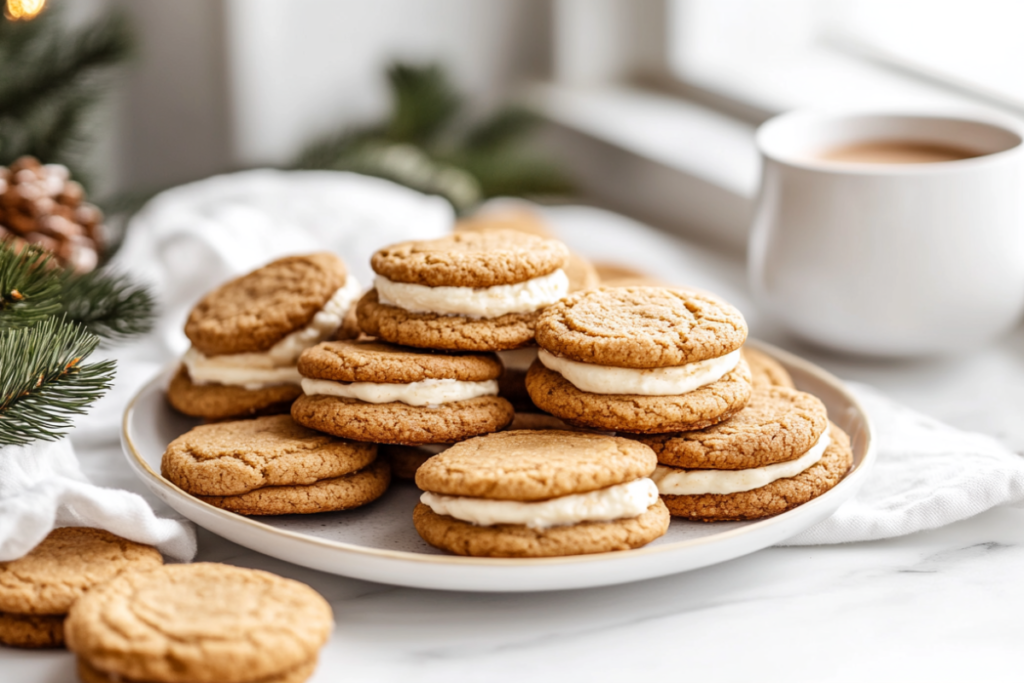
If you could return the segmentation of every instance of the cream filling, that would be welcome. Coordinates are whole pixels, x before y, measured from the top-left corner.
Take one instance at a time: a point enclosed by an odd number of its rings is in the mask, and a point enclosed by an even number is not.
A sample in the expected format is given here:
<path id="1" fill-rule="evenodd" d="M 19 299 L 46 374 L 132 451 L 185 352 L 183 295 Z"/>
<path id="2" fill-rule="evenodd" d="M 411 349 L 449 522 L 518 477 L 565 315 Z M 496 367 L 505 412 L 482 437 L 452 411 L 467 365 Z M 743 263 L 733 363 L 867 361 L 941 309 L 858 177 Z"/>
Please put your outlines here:
<path id="1" fill-rule="evenodd" d="M 349 274 L 343 287 L 339 288 L 305 327 L 289 334 L 265 352 L 260 352 L 207 356 L 192 347 L 183 358 L 192 382 L 197 385 L 214 384 L 241 386 L 249 390 L 255 390 L 274 385 L 285 384 L 299 384 L 302 378 L 296 367 L 297 360 L 303 351 L 327 339 L 339 329 L 349 308 L 362 292 L 355 278 Z"/>
<path id="2" fill-rule="evenodd" d="M 569 495 L 542 501 L 528 502 L 486 499 L 473 497 L 450 496 L 428 492 L 421 495 L 421 502 L 438 514 L 445 515 L 481 526 L 504 524 L 524 525 L 531 528 L 543 528 L 587 522 L 600 522 L 637 517 L 658 500 L 658 488 L 650 478 L 642 478 L 633 481 L 586 493 Z"/>
<path id="3" fill-rule="evenodd" d="M 395 306 L 414 313 L 428 313 L 483 319 L 495 318 L 511 313 L 529 313 L 554 303 L 567 294 L 569 285 L 567 275 L 560 269 L 550 274 L 514 284 L 479 288 L 444 286 L 432 287 L 410 283 L 394 282 L 378 274 L 374 282 L 380 303 Z"/>
<path id="4" fill-rule="evenodd" d="M 528 347 L 518 349 L 496 352 L 503 364 L 505 369 L 513 371 L 526 372 L 538 356 L 539 347 Z"/>
<path id="5" fill-rule="evenodd" d="M 325 395 L 359 400 L 364 402 L 377 404 L 399 402 L 418 407 L 436 407 L 446 403 L 467 400 L 483 396 L 496 396 L 498 392 L 498 380 L 490 380 L 474 382 L 451 379 L 430 379 L 404 384 L 393 384 L 362 382 L 354 382 L 350 383 L 319 379 L 303 378 L 300 382 L 305 395 Z"/>
<path id="6" fill-rule="evenodd" d="M 578 362 L 551 353 L 541 348 L 537 357 L 545 367 L 559 374 L 581 391 L 596 394 L 619 394 L 655 396 L 681 395 L 716 382 L 735 368 L 741 360 L 741 351 L 737 350 L 721 357 L 695 362 L 680 366 L 645 369 L 617 367 Z"/>
<path id="7" fill-rule="evenodd" d="M 737 470 L 723 470 L 685 469 L 669 467 L 659 465 L 652 477 L 656 483 L 660 493 L 668 495 L 685 495 L 728 494 L 754 490 L 780 479 L 795 477 L 820 461 L 831 441 L 827 428 L 816 443 L 806 453 L 794 460 L 756 468 Z"/>

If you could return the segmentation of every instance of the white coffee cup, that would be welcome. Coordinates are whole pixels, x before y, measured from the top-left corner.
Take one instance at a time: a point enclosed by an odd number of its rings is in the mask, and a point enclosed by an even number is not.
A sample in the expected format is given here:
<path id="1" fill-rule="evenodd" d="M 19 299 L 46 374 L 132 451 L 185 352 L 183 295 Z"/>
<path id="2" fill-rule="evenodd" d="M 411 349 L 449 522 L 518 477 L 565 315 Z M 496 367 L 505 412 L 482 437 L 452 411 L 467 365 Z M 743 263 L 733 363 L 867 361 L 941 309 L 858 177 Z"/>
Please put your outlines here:
<path id="1" fill-rule="evenodd" d="M 969 351 L 1016 324 L 1024 305 L 1024 129 L 1015 122 L 980 116 L 848 114 L 797 111 L 771 119 L 758 130 L 757 143 L 763 158 L 761 190 L 750 238 L 749 272 L 756 299 L 798 336 L 834 349 L 861 354 L 899 356 Z M 822 160 L 819 155 L 826 149 L 879 140 L 900 140 L 970 149 L 983 155 L 960 160 L 913 164 L 843 163 Z"/>

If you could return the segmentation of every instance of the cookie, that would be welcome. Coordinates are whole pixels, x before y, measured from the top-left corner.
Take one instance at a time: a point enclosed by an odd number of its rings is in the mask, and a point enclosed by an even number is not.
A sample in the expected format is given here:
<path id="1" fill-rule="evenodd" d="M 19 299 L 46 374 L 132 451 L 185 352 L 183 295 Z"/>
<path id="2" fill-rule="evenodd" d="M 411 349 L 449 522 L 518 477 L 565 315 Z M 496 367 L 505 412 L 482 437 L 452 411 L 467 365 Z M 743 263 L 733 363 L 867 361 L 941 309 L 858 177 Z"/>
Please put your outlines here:
<path id="1" fill-rule="evenodd" d="M 853 456 L 847 435 L 835 425 L 831 425 L 829 433 L 831 440 L 820 459 L 808 468 L 794 476 L 781 478 L 759 487 L 734 493 L 678 495 L 662 494 L 662 498 L 672 515 L 688 519 L 707 522 L 747 520 L 758 519 L 780 514 L 816 498 L 831 489 L 843 479 L 852 466 Z"/>
<path id="2" fill-rule="evenodd" d="M 350 474 L 369 465 L 376 458 L 376 449 L 372 444 L 344 441 L 299 425 L 287 414 L 242 421 L 225 422 L 197 427 L 171 442 L 163 455 L 161 470 L 163 476 L 188 493 L 201 496 L 237 496 L 265 487 L 304 486 Z"/>
<path id="3" fill-rule="evenodd" d="M 521 412 L 517 411 L 514 416 L 513 420 L 507 428 L 509 430 L 558 430 L 575 431 L 575 429 L 558 418 L 550 414 L 534 412 Z"/>
<path id="4" fill-rule="evenodd" d="M 326 339 L 358 336 L 354 305 L 362 290 L 348 273 L 341 260 L 330 254 L 312 254 L 281 259 L 218 288 L 206 296 L 191 312 L 185 329 L 193 345 L 182 358 L 185 371 L 173 380 L 169 389 L 169 399 L 174 407 L 186 414 L 211 420 L 285 412 L 298 393 L 297 385 L 302 381 L 295 364 L 303 350 Z"/>
<path id="5" fill-rule="evenodd" d="M 600 365 L 644 369 L 678 366 L 724 356 L 740 348 L 747 337 L 747 326 L 740 312 L 727 303 L 707 294 L 690 290 L 655 287 L 627 287 L 623 288 L 603 288 L 575 293 L 545 309 L 536 325 L 537 344 L 555 354 L 580 362 Z"/>
<path id="6" fill-rule="evenodd" d="M 190 379 L 186 367 L 182 365 L 169 384 L 167 394 L 168 401 L 179 412 L 194 417 L 216 420 L 285 413 L 289 411 L 291 404 L 302 392 L 297 384 L 279 384 L 252 390 L 243 387 L 216 384 L 196 385 Z"/>
<path id="7" fill-rule="evenodd" d="M 550 274 L 563 267 L 568 256 L 567 248 L 556 240 L 537 237 L 514 230 L 462 231 L 434 240 L 405 242 L 381 249 L 371 257 L 371 266 L 375 273 L 393 282 L 417 284 L 429 287 L 459 287 L 482 288 L 519 283 Z"/>
<path id="8" fill-rule="evenodd" d="M 633 286 L 646 286 L 671 287 L 669 283 L 626 265 L 609 262 L 595 262 L 593 266 L 598 276 L 600 286 L 618 287 Z"/>
<path id="9" fill-rule="evenodd" d="M 197 498 L 216 507 L 244 515 L 257 516 L 293 514 L 310 514 L 351 509 L 371 503 L 384 494 L 391 480 L 389 464 L 383 460 L 376 460 L 364 468 L 343 476 L 319 480 L 307 485 L 265 486 L 240 495 L 224 496 L 213 496 L 197 495 Z"/>
<path id="10" fill-rule="evenodd" d="M 743 352 L 751 371 L 752 381 L 755 388 L 774 386 L 795 388 L 795 384 L 788 372 L 780 363 L 770 356 L 753 348 L 744 347 Z"/>
<path id="11" fill-rule="evenodd" d="M 0 643 L 21 647 L 60 647 L 63 643 L 63 620 L 72 604 L 91 588 L 122 573 L 153 568 L 162 564 L 162 558 L 157 549 L 121 538 L 104 530 L 78 527 L 66 527 L 53 530 L 44 540 L 25 556 L 17 560 L 0 563 Z"/>
<path id="12" fill-rule="evenodd" d="M 126 574 L 93 589 L 74 604 L 65 625 L 68 647 L 79 656 L 84 680 L 94 673 L 109 680 L 126 680 L 153 683 L 251 683 L 267 681 L 302 681 L 313 671 L 320 647 L 326 642 L 332 627 L 332 612 L 326 601 L 308 586 L 266 572 L 210 563 L 170 565 L 149 571 Z"/>
<path id="13" fill-rule="evenodd" d="M 348 276 L 344 263 L 336 256 L 327 252 L 280 259 L 223 285 L 206 295 L 192 310 L 186 323 L 185 332 L 194 347 L 207 356 L 265 351 L 291 333 L 308 325 L 314 317 L 346 282 Z"/>
<path id="14" fill-rule="evenodd" d="M 587 259 L 575 252 L 570 252 L 564 270 L 569 281 L 569 292 L 574 292 L 598 287 L 602 283 L 596 269 Z"/>
<path id="15" fill-rule="evenodd" d="M 293 404 L 291 413 L 296 422 L 316 430 L 358 441 L 408 445 L 450 443 L 501 429 L 512 420 L 513 410 L 508 401 L 497 396 L 501 364 L 492 354 L 445 354 L 375 342 L 324 342 L 305 352 L 299 362 L 304 394 Z"/>
<path id="16" fill-rule="evenodd" d="M 534 403 L 541 409 L 575 426 L 602 431 L 652 434 L 702 429 L 726 420 L 743 409 L 751 395 L 750 373 L 745 361 L 741 360 L 733 369 L 717 381 L 681 395 L 649 396 L 630 394 L 598 394 L 582 391 L 559 374 L 543 366 L 539 361 L 532 367 L 526 379 L 527 388 Z"/>
<path id="17" fill-rule="evenodd" d="M 537 312 L 567 294 L 569 281 L 564 269 L 569 251 L 559 242 L 509 230 L 461 231 L 437 240 L 399 244 L 377 252 L 370 262 L 376 272 L 375 287 L 362 298 L 357 309 L 359 324 L 365 333 L 387 341 L 415 347 L 465 351 L 489 351 L 520 348 L 531 343 Z"/>
<path id="18" fill-rule="evenodd" d="M 93 667 L 86 660 L 79 658 L 76 665 L 78 675 L 83 683 L 150 683 L 121 676 L 113 677 Z M 301 683 L 308 680 L 316 669 L 317 661 L 312 660 L 297 667 L 277 675 L 261 678 L 257 681 L 247 681 L 244 683 Z"/>
<path id="19" fill-rule="evenodd" d="M 456 554 L 496 557 L 536 557 L 581 554 L 631 549 L 648 543 L 666 533 L 669 517 L 649 476 L 657 463 L 650 448 L 631 440 L 582 432 L 521 430 L 498 433 L 458 443 L 424 463 L 416 473 L 416 483 L 424 492 L 412 518 L 416 529 L 429 544 Z"/>
<path id="20" fill-rule="evenodd" d="M 823 403 L 813 395 L 783 387 L 755 388 L 747 405 L 730 419 L 704 429 L 674 434 L 661 434 L 634 437 L 654 449 L 661 464 L 679 468 L 739 470 L 765 466 L 797 459 L 815 444 L 828 427 L 827 411 Z"/>
<path id="21" fill-rule="evenodd" d="M 526 208 L 514 207 L 491 209 L 480 212 L 456 222 L 454 228 L 455 232 L 475 231 L 512 230 L 550 239 L 556 237 L 537 213 Z"/>
<path id="22" fill-rule="evenodd" d="M 649 447 L 629 439 L 572 431 L 544 431 L 522 430 L 497 433 L 456 444 L 431 460 L 417 474 L 417 485 L 427 491 L 454 496 L 476 497 L 497 500 L 536 501 L 593 491 L 649 476 L 656 466 L 656 458 Z"/>

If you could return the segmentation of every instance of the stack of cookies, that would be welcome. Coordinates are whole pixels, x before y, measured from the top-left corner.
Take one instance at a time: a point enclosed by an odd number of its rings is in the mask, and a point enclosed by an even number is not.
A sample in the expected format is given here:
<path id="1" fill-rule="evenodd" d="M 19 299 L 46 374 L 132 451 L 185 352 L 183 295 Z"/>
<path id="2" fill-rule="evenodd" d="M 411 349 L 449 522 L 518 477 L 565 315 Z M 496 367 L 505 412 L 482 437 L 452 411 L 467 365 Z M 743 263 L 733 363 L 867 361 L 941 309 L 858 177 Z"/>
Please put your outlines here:
<path id="1" fill-rule="evenodd" d="M 17 560 L 0 563 L 0 644 L 28 648 L 57 648 L 64 644 L 64 622 L 71 607 L 87 591 L 99 584 L 129 572 L 153 569 L 162 564 L 162 557 L 155 548 L 129 541 L 99 529 L 69 527 L 55 529 L 37 546 L 25 556 Z"/>
<path id="2" fill-rule="evenodd" d="M 535 404 L 570 424 L 628 435 L 652 447 L 661 463 L 654 478 L 672 515 L 704 521 L 751 519 L 777 514 L 816 497 L 837 484 L 850 468 L 853 459 L 845 433 L 829 423 L 824 405 L 812 396 L 795 390 L 785 370 L 766 355 L 742 350 L 747 331 L 742 315 L 730 305 L 703 292 L 655 287 L 635 286 L 593 290 L 574 294 L 545 310 L 537 324 L 537 338 L 541 350 L 527 377 L 527 387 Z M 754 391 L 752 374 L 745 358 L 753 359 L 758 370 L 758 389 Z"/>
<path id="3" fill-rule="evenodd" d="M 191 416 L 214 420 L 288 412 L 291 402 L 301 394 L 297 360 L 302 351 L 343 331 L 346 316 L 360 293 L 359 285 L 339 258 L 330 253 L 282 258 L 219 287 L 205 296 L 190 313 L 184 332 L 193 344 L 168 389 L 168 399 L 177 410 Z"/>

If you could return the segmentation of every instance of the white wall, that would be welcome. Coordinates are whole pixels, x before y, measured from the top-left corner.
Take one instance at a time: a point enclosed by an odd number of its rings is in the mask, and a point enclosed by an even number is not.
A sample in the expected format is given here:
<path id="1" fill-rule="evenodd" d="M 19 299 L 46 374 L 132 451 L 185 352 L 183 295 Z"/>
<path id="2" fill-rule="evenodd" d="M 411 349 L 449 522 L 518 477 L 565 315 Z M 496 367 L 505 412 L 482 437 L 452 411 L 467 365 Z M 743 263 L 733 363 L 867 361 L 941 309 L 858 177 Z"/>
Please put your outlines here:
<path id="1" fill-rule="evenodd" d="M 493 102 L 519 82 L 548 75 L 550 67 L 550 0 L 112 0 L 130 12 L 139 36 L 141 52 L 121 95 L 121 111 L 113 133 L 119 150 L 119 188 L 145 190 L 243 166 L 288 163 L 307 141 L 321 134 L 378 117 L 388 108 L 384 69 L 394 59 L 443 62 L 474 103 Z"/>

